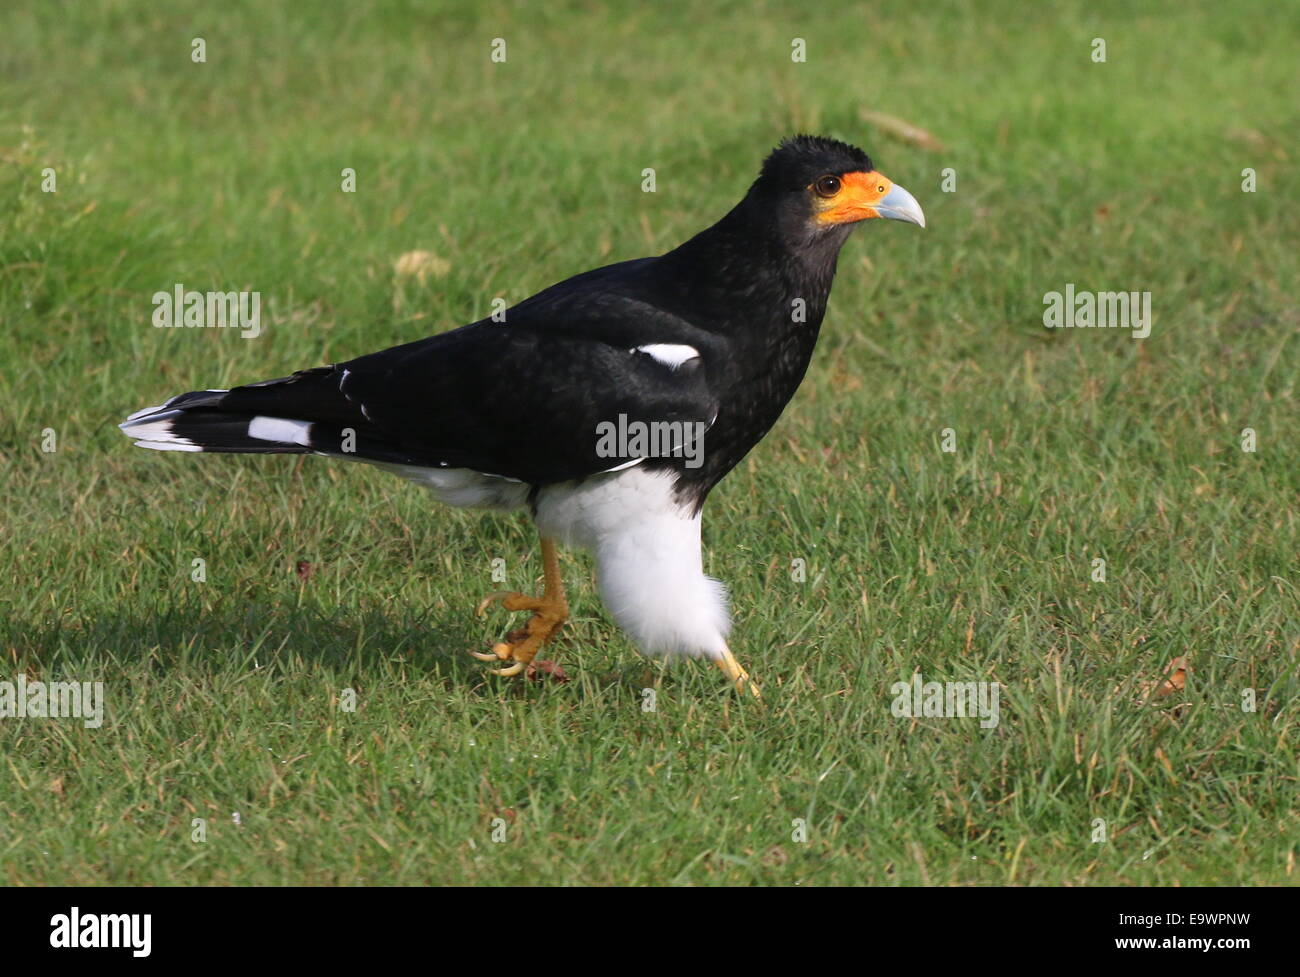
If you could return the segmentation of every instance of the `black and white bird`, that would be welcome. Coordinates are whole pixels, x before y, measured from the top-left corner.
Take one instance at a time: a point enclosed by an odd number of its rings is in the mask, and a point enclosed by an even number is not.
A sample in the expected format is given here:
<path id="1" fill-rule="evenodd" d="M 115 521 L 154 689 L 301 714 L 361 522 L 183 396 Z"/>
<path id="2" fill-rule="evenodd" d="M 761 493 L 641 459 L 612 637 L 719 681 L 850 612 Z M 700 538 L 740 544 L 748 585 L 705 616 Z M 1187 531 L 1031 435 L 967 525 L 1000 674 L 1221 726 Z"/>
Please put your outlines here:
<path id="1" fill-rule="evenodd" d="M 715 660 L 738 689 L 757 691 L 727 645 L 730 618 L 725 588 L 701 569 L 701 511 L 710 491 L 770 430 L 805 376 L 825 312 L 841 247 L 857 222 L 881 216 L 925 226 L 922 210 L 910 193 L 878 173 L 864 151 L 835 140 L 797 135 L 772 151 L 743 199 L 715 224 L 663 255 L 615 263 L 559 282 L 493 318 L 348 361 L 232 389 L 189 392 L 132 414 L 120 427 L 142 447 L 176 452 L 312 453 L 376 464 L 426 487 L 442 502 L 458 507 L 528 511 L 540 531 L 545 577 L 542 596 L 496 592 L 482 601 L 533 614 L 525 626 L 478 657 L 505 665 L 494 672 L 507 676 L 523 672 L 568 616 L 555 544 L 580 547 L 593 553 L 600 596 L 611 615 L 646 654 L 700 656 Z"/>

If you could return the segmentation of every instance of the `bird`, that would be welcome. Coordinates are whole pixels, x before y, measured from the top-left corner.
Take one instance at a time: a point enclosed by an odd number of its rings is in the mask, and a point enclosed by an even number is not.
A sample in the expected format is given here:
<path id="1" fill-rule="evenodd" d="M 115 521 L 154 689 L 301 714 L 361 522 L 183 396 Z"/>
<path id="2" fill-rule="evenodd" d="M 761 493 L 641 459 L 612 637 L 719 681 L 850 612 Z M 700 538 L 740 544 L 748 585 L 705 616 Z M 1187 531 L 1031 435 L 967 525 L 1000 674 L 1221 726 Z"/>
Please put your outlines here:
<path id="1" fill-rule="evenodd" d="M 716 663 L 738 693 L 762 696 L 730 648 L 731 614 L 726 586 L 703 572 L 701 514 L 709 494 L 773 427 L 806 375 L 828 303 L 840 250 L 857 224 L 878 217 L 925 226 L 924 213 L 913 195 L 881 174 L 863 150 L 833 138 L 798 134 L 784 139 L 769 154 L 740 202 L 710 226 L 663 255 L 622 261 L 577 274 L 487 318 L 358 358 L 228 389 L 191 391 L 131 414 L 119 426 L 140 447 L 165 451 L 318 455 L 369 463 L 417 483 L 448 506 L 527 513 L 539 532 L 544 575 L 541 595 L 496 590 L 478 602 L 480 616 L 493 604 L 531 617 L 477 658 L 500 666 L 488 670 L 504 678 L 534 671 L 536 658 L 569 617 L 558 547 L 591 552 L 600 601 L 646 656 L 705 658 Z"/>

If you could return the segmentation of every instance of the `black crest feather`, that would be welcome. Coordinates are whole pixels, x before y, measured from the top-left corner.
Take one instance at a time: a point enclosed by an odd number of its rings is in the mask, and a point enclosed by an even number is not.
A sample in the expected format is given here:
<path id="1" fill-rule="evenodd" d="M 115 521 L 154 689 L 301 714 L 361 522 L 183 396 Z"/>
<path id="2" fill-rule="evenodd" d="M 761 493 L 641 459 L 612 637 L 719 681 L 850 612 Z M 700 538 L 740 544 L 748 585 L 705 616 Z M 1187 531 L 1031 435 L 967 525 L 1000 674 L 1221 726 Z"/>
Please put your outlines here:
<path id="1" fill-rule="evenodd" d="M 833 174 L 874 169 L 871 159 L 864 151 L 850 144 L 830 138 L 808 135 L 796 135 L 785 139 L 765 158 L 759 178 L 759 183 L 777 190 L 793 190 L 803 188 L 818 176 L 829 173 Z"/>

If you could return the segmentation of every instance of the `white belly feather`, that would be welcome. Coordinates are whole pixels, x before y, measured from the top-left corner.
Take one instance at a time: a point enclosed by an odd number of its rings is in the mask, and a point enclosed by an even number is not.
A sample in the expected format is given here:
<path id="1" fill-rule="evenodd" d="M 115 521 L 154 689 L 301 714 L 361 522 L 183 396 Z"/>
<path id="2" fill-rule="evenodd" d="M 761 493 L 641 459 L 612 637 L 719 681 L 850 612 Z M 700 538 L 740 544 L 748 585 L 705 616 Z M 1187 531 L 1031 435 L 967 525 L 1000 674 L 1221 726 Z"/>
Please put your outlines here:
<path id="1" fill-rule="evenodd" d="M 546 487 L 539 493 L 536 520 L 542 534 L 565 544 L 586 549 L 595 556 L 597 581 L 603 604 L 646 654 L 722 657 L 730 624 L 725 586 L 702 573 L 700 517 L 681 507 L 673 496 L 674 475 L 669 472 L 649 472 L 637 467 L 572 483 Z"/>
<path id="2" fill-rule="evenodd" d="M 462 468 L 440 468 L 388 463 L 373 463 L 380 467 L 393 472 L 428 489 L 444 504 L 462 508 L 482 508 L 498 510 L 509 510 L 521 507 L 526 503 L 530 486 L 523 482 L 499 476 L 485 474 Z"/>
<path id="3" fill-rule="evenodd" d="M 702 572 L 700 517 L 681 507 L 673 496 L 674 475 L 669 472 L 648 472 L 638 466 L 544 487 L 538 492 L 536 521 L 541 533 L 563 545 L 587 550 L 595 556 L 597 582 L 602 601 L 615 620 L 646 654 L 702 656 L 717 659 L 726 652 L 730 621 L 725 586 Z M 461 469 L 382 464 L 387 469 L 428 488 L 441 501 L 452 506 L 508 510 L 526 505 L 530 486 L 514 480 Z"/>

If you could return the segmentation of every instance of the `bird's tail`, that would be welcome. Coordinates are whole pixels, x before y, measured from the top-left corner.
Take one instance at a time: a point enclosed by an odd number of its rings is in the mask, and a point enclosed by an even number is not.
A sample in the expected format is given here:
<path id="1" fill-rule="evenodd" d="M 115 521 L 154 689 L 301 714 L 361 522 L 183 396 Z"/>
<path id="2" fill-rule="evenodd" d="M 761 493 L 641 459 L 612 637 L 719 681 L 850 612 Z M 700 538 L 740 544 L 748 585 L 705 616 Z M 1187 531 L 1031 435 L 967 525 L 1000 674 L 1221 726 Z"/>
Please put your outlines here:
<path id="1" fill-rule="evenodd" d="M 134 412 L 119 427 L 141 447 L 174 451 L 236 453 L 316 453 L 350 455 L 364 460 L 403 461 L 406 455 L 380 433 L 340 391 L 340 374 L 335 368 L 326 367 L 300 372 L 291 377 L 225 390 L 194 391 L 174 397 L 161 405 Z"/>

